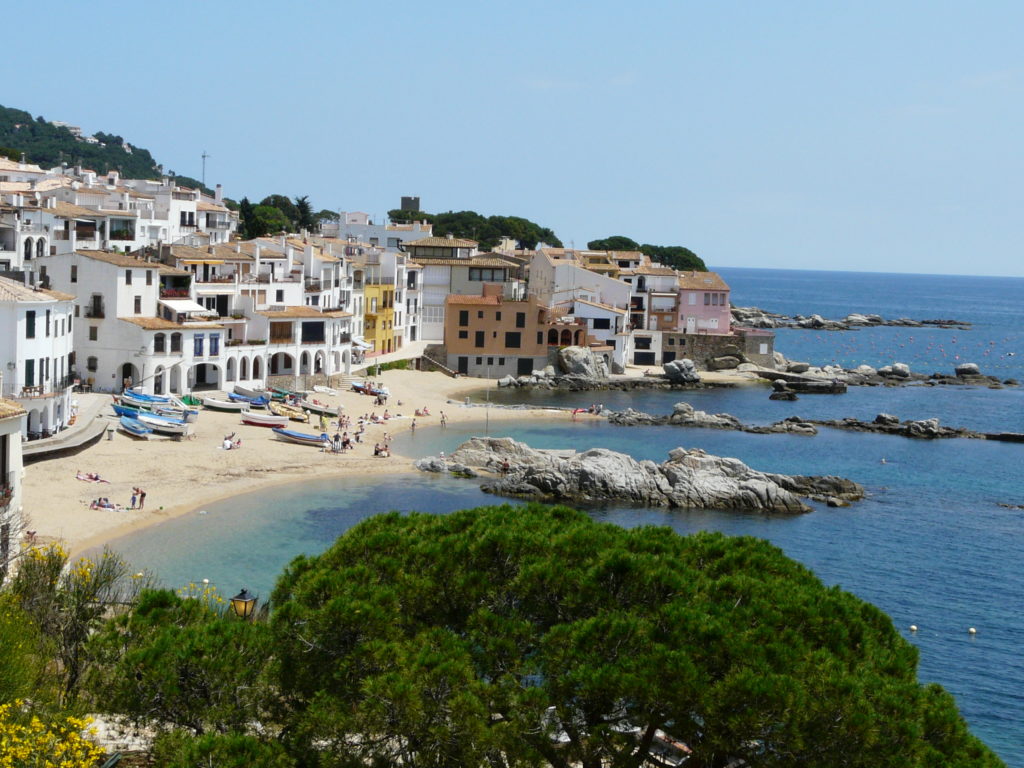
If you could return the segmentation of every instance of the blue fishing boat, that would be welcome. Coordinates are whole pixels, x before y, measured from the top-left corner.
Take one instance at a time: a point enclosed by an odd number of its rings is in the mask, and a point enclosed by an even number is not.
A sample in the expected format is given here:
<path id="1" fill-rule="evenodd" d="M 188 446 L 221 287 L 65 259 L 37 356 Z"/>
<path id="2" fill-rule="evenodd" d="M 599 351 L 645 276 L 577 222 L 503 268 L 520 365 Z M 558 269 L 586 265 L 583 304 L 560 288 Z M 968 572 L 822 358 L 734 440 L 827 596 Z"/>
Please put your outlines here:
<path id="1" fill-rule="evenodd" d="M 251 397 L 233 392 L 226 394 L 230 402 L 247 403 L 252 408 L 266 408 L 268 401 L 265 397 Z"/>
<path id="2" fill-rule="evenodd" d="M 153 430 L 138 420 L 128 416 L 120 416 L 120 428 L 133 437 L 147 438 Z"/>
<path id="3" fill-rule="evenodd" d="M 321 447 L 330 440 L 329 436 L 325 433 L 319 435 L 315 435 L 276 427 L 272 429 L 278 439 L 299 444 L 312 446 Z"/>
<path id="4" fill-rule="evenodd" d="M 173 397 L 169 395 L 150 395 L 135 389 L 128 389 L 123 392 L 122 396 L 126 395 L 140 401 L 147 401 L 155 403 L 170 403 Z"/>

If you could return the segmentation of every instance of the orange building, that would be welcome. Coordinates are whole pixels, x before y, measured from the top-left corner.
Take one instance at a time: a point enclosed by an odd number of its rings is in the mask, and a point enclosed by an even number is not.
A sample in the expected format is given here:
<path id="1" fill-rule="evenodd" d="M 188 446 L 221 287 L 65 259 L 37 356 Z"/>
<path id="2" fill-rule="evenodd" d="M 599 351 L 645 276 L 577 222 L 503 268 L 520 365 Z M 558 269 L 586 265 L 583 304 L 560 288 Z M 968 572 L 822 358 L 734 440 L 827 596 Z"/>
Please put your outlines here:
<path id="1" fill-rule="evenodd" d="M 533 296 L 521 301 L 503 300 L 501 284 L 484 284 L 482 295 L 450 295 L 446 297 L 444 339 L 448 366 L 464 375 L 498 378 L 508 375 L 518 376 L 531 374 L 533 370 L 543 368 L 551 362 L 550 352 L 564 346 L 588 346 L 592 341 L 587 335 L 586 320 L 564 314 L 568 307 L 546 307 Z"/>

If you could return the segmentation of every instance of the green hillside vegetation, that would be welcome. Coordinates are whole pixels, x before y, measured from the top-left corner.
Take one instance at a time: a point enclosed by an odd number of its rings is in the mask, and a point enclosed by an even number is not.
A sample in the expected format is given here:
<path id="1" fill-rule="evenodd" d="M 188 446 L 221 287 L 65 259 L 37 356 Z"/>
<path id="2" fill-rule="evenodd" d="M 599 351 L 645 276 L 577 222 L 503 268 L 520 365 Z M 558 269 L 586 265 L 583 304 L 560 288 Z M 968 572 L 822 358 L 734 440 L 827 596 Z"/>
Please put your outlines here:
<path id="1" fill-rule="evenodd" d="M 296 768 L 352 768 L 356 766 L 620 768 L 657 764 L 655 734 L 660 729 L 690 747 L 689 768 L 734 765 L 823 768 L 998 768 L 1002 762 L 969 732 L 949 693 L 917 681 L 917 653 L 881 611 L 837 587 L 829 587 L 765 540 L 711 533 L 681 536 L 664 527 L 620 528 L 569 508 L 531 504 L 476 508 L 446 515 L 382 514 L 356 525 L 319 556 L 300 556 L 287 567 L 266 605 L 249 621 L 233 616 L 213 587 L 193 584 L 177 592 L 147 588 L 147 579 L 111 554 L 72 564 L 55 545 L 27 551 L 15 576 L 0 589 L 0 705 L 17 699 L 46 722 L 84 711 L 119 716 L 158 733 L 152 756 L 159 766 L 292 766 Z"/>
<path id="2" fill-rule="evenodd" d="M 701 258 L 691 250 L 683 246 L 660 246 L 648 244 L 641 244 L 625 236 L 617 235 L 602 239 L 589 241 L 587 245 L 588 249 L 594 250 L 639 251 L 649 256 L 655 261 L 679 270 L 686 270 L 707 271 L 707 267 Z"/>
<path id="3" fill-rule="evenodd" d="M 160 176 L 160 169 L 149 151 L 133 145 L 131 154 L 122 148 L 123 140 L 120 136 L 98 132 L 94 136 L 106 146 L 79 141 L 67 128 L 52 125 L 41 116 L 34 118 L 26 111 L 0 106 L 0 146 L 14 150 L 20 160 L 20 153 L 25 153 L 27 161 L 48 168 L 59 166 L 64 162 L 89 168 L 101 174 L 117 169 L 124 178 L 156 178 Z"/>
<path id="4" fill-rule="evenodd" d="M 421 211 L 405 211 L 397 209 L 388 212 L 388 216 L 396 223 L 407 223 L 413 221 L 425 221 L 433 224 L 434 235 L 442 237 L 451 234 L 455 237 L 471 239 L 477 241 L 481 251 L 489 251 L 499 244 L 502 237 L 508 237 L 517 240 L 522 248 L 532 249 L 542 242 L 554 247 L 561 247 L 562 243 L 550 228 L 543 227 L 527 219 L 514 216 L 492 216 L 486 217 L 473 211 L 466 211 L 432 214 Z"/>

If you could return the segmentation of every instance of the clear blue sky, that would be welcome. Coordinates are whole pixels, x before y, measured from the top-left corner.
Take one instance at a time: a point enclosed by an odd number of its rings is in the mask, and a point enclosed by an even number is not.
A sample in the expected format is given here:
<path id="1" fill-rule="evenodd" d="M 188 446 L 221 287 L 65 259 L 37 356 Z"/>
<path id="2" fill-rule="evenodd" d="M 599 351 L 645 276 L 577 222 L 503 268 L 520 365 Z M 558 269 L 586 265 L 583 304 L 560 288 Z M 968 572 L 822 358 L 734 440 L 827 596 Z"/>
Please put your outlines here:
<path id="1" fill-rule="evenodd" d="M 426 211 L 462 210 L 525 216 L 554 229 L 567 244 L 620 233 L 646 243 L 688 245 L 712 265 L 1022 275 L 1024 103 L 1024 4 L 1017 2 L 558 2 L 273 2 L 17 3 L 5 11 L 7 73 L 0 102 L 36 114 L 122 135 L 179 173 L 199 177 L 202 150 L 208 151 L 207 182 L 222 182 L 229 197 L 308 194 L 317 208 L 363 210 L 380 216 L 405 194 L 421 196 Z"/>

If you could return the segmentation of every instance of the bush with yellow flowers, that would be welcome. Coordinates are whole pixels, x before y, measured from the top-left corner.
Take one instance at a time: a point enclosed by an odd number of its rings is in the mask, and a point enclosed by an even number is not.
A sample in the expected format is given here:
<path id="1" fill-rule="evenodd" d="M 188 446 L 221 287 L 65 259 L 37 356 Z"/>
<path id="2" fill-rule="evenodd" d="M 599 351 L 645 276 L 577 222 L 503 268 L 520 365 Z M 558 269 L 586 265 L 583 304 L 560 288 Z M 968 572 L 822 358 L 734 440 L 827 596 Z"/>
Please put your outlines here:
<path id="1" fill-rule="evenodd" d="M 89 738 L 92 734 L 90 719 L 66 716 L 46 721 L 28 711 L 21 700 L 0 705 L 0 768 L 95 768 L 105 756 L 104 751 Z"/>

